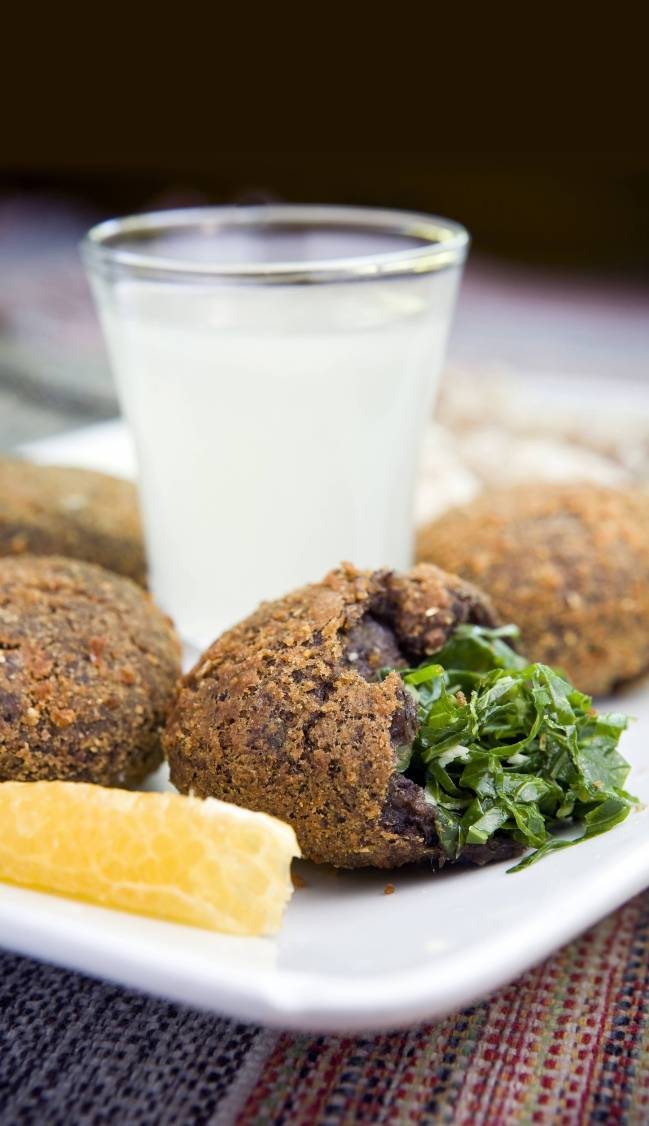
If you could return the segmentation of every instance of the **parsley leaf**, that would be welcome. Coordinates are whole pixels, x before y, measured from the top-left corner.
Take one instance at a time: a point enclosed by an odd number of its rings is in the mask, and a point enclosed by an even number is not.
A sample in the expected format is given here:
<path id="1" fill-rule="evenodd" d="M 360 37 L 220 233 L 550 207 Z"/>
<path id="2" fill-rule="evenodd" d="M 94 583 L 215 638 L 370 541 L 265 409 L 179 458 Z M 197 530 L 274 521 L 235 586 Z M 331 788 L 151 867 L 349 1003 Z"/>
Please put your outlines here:
<path id="1" fill-rule="evenodd" d="M 508 835 L 522 846 L 534 849 L 509 871 L 519 871 L 548 854 L 609 830 L 627 817 L 635 801 L 623 788 L 630 768 L 616 748 L 629 720 L 619 713 L 598 716 L 589 697 L 575 689 L 560 673 L 542 664 L 529 664 L 508 644 L 519 635 L 515 626 L 492 629 L 474 625 L 461 625 L 443 647 L 418 668 L 397 670 L 418 704 L 419 729 L 412 745 L 399 747 L 397 769 L 423 782 L 426 799 L 432 806 L 440 843 L 450 859 L 457 859 L 467 845 L 483 844 L 495 834 Z M 557 836 L 555 830 L 575 822 L 584 826 L 576 841 Z"/>

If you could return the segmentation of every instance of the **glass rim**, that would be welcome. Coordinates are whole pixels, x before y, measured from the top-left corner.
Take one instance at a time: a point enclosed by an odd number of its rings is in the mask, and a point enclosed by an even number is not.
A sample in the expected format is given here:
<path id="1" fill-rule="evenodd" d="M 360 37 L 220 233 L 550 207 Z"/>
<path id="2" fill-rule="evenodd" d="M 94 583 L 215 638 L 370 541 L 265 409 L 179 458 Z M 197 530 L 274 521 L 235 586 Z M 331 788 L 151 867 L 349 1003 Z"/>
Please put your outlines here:
<path id="1" fill-rule="evenodd" d="M 89 270 L 110 274 L 119 273 L 161 280 L 206 281 L 263 284 L 310 284 L 327 282 L 356 281 L 430 273 L 464 263 L 470 239 L 468 233 L 460 223 L 435 215 L 411 211 L 356 206 L 264 204 L 194 207 L 149 212 L 106 220 L 92 227 L 81 241 L 81 254 Z M 270 227 L 275 225 L 325 229 L 332 226 L 358 231 L 390 234 L 419 240 L 419 244 L 410 248 L 333 258 L 296 261 L 223 263 L 186 260 L 130 249 L 119 243 L 137 235 L 152 235 L 176 228 L 189 230 L 193 227 L 213 232 L 226 227 Z"/>

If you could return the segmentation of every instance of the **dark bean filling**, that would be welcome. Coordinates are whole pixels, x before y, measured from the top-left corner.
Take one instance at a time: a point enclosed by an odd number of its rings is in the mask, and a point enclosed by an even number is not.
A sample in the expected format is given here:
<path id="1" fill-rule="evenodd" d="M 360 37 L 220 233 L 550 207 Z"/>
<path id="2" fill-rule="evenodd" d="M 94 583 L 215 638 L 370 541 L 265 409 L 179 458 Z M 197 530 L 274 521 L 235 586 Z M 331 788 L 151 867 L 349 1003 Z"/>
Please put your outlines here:
<path id="1" fill-rule="evenodd" d="M 382 815 L 382 825 L 389 831 L 403 837 L 422 836 L 427 846 L 436 847 L 438 840 L 432 808 L 426 801 L 423 789 L 405 775 L 395 773 L 390 781 L 387 796 Z M 443 855 L 443 851 L 440 847 L 440 854 Z"/>
<path id="2" fill-rule="evenodd" d="M 407 663 L 399 647 L 394 632 L 389 623 L 378 619 L 369 612 L 347 634 L 343 655 L 344 662 L 355 669 L 361 676 L 368 680 L 373 680 L 381 667 L 406 667 Z"/>
<path id="3" fill-rule="evenodd" d="M 379 669 L 387 667 L 408 667 L 409 663 L 400 646 L 389 620 L 389 608 L 384 599 L 381 605 L 375 605 L 348 633 L 344 644 L 343 662 L 368 680 L 375 680 Z M 382 825 L 388 830 L 404 837 L 423 837 L 427 845 L 434 848 L 437 842 L 437 835 L 431 806 L 426 802 L 422 788 L 404 775 L 395 773 L 391 780 L 382 815 Z M 394 748 L 410 744 L 416 736 L 418 723 L 416 701 L 404 686 L 401 705 L 393 714 L 390 731 L 391 742 Z M 440 863 L 443 863 L 443 854 L 440 848 Z"/>

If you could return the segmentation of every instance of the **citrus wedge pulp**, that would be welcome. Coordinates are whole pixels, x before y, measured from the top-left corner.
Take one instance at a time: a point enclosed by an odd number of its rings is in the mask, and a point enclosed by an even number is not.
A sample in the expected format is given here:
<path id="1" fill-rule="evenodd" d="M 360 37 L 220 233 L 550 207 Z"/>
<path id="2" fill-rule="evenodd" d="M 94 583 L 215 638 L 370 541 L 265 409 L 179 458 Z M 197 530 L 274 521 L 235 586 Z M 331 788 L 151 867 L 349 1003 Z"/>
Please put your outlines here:
<path id="1" fill-rule="evenodd" d="M 293 889 L 290 877 L 291 858 L 300 854 L 293 829 L 277 819 L 212 799 L 201 799 L 170 793 L 129 792 L 81 782 L 0 782 L 0 880 L 88 901 L 100 905 L 163 918 L 231 934 L 262 935 L 277 932 Z"/>

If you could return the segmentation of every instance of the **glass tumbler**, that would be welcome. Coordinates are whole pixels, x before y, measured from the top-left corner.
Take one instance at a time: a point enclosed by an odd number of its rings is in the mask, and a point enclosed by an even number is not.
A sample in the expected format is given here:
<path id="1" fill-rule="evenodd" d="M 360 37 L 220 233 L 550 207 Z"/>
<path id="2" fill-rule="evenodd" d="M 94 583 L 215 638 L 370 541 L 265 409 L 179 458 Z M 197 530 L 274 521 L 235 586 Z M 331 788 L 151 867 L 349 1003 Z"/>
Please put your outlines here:
<path id="1" fill-rule="evenodd" d="M 81 248 L 98 308 L 123 409 L 136 445 L 152 591 L 186 640 L 200 648 L 262 601 L 319 578 L 343 559 L 364 567 L 407 567 L 412 559 L 414 487 L 423 432 L 431 411 L 469 237 L 460 225 L 434 216 L 378 209 L 274 205 L 259 207 L 215 207 L 153 213 L 104 222 L 88 233 Z"/>

